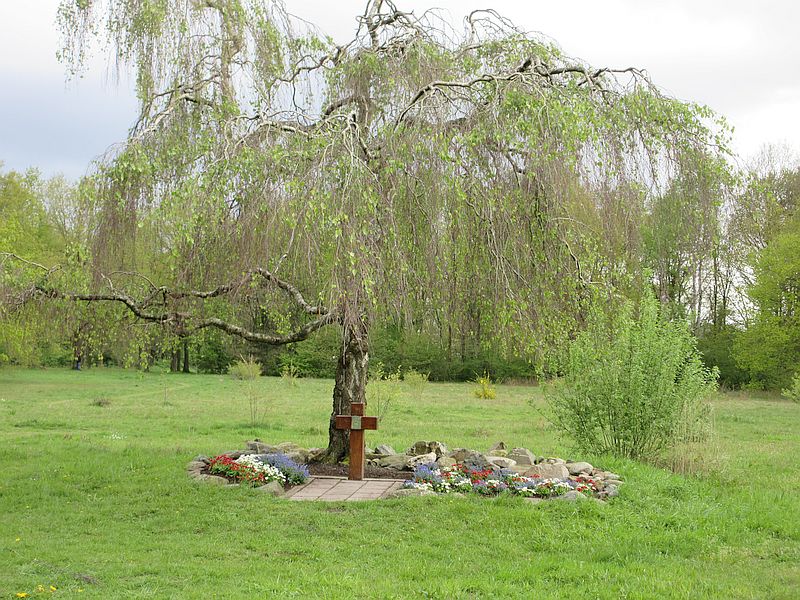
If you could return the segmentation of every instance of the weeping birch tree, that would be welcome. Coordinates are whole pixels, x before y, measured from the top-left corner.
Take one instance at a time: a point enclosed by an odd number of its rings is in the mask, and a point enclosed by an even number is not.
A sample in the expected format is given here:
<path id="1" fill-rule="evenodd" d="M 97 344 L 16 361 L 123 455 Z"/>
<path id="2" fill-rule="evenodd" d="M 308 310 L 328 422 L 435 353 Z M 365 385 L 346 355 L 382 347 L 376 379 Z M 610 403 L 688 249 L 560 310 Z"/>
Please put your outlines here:
<path id="1" fill-rule="evenodd" d="M 480 338 L 495 340 L 503 349 L 535 356 L 563 343 L 579 329 L 589 304 L 632 277 L 624 258 L 606 260 L 598 249 L 611 242 L 604 228 L 606 210 L 633 215 L 670 185 L 683 156 L 724 152 L 725 130 L 708 109 L 664 96 L 639 68 L 597 68 L 568 56 L 549 39 L 522 31 L 492 10 L 474 11 L 456 28 L 434 11 L 413 15 L 388 0 L 371 0 L 356 21 L 355 38 L 341 45 L 290 15 L 282 3 L 266 0 L 63 0 L 58 15 L 65 42 L 61 57 L 72 73 L 79 72 L 93 43 L 100 41 L 115 68 L 134 73 L 141 112 L 126 141 L 97 164 L 90 181 L 101 210 L 88 275 L 70 289 L 56 269 L 42 265 L 32 284 L 15 292 L 17 301 L 45 300 L 66 305 L 88 302 L 116 303 L 134 319 L 168 329 L 183 338 L 212 328 L 266 346 L 301 341 L 322 327 L 335 326 L 341 333 L 326 461 L 341 460 L 347 453 L 347 432 L 334 429 L 332 416 L 365 399 L 370 326 L 383 318 L 409 324 L 436 323 L 440 331 L 451 331 L 458 319 L 470 319 Z"/>

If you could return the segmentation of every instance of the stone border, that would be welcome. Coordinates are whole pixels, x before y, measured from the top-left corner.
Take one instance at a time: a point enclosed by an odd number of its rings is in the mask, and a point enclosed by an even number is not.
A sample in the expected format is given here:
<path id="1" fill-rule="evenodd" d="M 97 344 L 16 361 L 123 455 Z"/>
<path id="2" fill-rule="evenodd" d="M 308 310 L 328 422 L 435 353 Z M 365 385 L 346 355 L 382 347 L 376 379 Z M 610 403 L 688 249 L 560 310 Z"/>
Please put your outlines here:
<path id="1" fill-rule="evenodd" d="M 473 464 L 508 469 L 523 475 L 535 473 L 543 478 L 566 479 L 583 475 L 591 477 L 599 490 L 592 499 L 600 502 L 618 496 L 622 478 L 617 474 L 599 469 L 586 462 L 570 461 L 555 457 L 548 458 L 535 455 L 525 448 L 514 448 L 509 451 L 503 442 L 495 443 L 486 454 L 474 450 L 459 448 L 449 452 L 444 444 L 434 441 L 418 441 L 403 454 L 398 454 L 389 446 L 382 445 L 367 453 L 368 463 L 385 468 L 393 468 L 398 471 L 411 471 L 418 464 L 432 463 L 441 467 L 450 467 L 459 462 L 468 462 Z M 272 447 L 257 439 L 246 443 L 247 449 L 221 453 L 235 460 L 244 455 L 274 453 L 283 453 L 299 463 L 306 463 L 322 450 L 317 448 L 307 450 L 291 442 L 285 442 Z M 210 457 L 199 455 L 187 464 L 187 474 L 194 481 L 215 485 L 226 485 L 237 488 L 240 484 L 231 482 L 225 477 L 204 473 L 210 463 Z M 255 489 L 276 497 L 290 498 L 316 480 L 316 487 L 323 487 L 326 481 L 347 479 L 334 476 L 313 476 L 309 481 L 286 490 L 280 483 L 273 481 Z M 372 498 L 362 499 L 393 498 L 428 495 L 442 495 L 429 490 L 405 489 L 392 485 L 391 490 Z M 576 501 L 590 498 L 583 493 L 572 491 L 552 498 L 553 500 Z M 405 480 L 376 478 L 363 480 L 367 482 L 401 482 Z M 543 502 L 543 498 L 523 498 L 532 503 Z"/>

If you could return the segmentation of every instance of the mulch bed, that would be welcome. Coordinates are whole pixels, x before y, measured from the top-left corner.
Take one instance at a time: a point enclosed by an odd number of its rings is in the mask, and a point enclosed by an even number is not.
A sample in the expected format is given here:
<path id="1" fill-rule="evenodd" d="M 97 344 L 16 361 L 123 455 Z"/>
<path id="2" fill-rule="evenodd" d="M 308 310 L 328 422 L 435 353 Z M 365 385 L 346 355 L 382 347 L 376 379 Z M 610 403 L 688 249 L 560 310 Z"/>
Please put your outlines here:
<path id="1" fill-rule="evenodd" d="M 412 479 L 412 472 L 408 471 L 400 471 L 392 469 L 366 465 L 365 468 L 365 478 L 390 479 Z M 335 476 L 348 477 L 349 469 L 348 465 L 312 463 L 307 465 L 312 476 Z"/>

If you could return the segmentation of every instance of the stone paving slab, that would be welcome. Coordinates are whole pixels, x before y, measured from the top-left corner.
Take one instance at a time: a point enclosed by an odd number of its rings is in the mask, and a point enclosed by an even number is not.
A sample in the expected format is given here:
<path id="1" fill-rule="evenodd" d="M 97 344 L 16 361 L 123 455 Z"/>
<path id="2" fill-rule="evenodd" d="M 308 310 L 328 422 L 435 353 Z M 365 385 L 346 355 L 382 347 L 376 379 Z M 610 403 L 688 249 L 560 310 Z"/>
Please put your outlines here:
<path id="1" fill-rule="evenodd" d="M 345 478 L 331 477 L 314 477 L 305 484 L 294 488 L 287 493 L 286 498 L 293 500 L 349 501 L 372 500 L 384 498 L 401 487 L 405 480 L 381 479 L 367 479 L 360 481 L 352 481 Z"/>

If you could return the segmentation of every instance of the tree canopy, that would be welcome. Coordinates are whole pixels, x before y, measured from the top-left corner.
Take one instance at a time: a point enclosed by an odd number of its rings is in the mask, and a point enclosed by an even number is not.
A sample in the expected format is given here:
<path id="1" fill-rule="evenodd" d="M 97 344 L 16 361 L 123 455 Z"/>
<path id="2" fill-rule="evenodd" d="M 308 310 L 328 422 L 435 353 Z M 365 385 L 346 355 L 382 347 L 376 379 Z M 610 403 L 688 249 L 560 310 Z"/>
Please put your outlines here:
<path id="1" fill-rule="evenodd" d="M 281 3 L 258 0 L 63 0 L 58 15 L 65 42 L 61 57 L 72 72 L 79 72 L 94 40 L 105 44 L 116 67 L 134 71 L 141 112 L 125 143 L 99 163 L 82 188 L 97 206 L 97 226 L 90 243 L 92 276 L 67 282 L 50 269 L 30 294 L 57 300 L 107 300 L 126 307 L 136 318 L 185 336 L 211 328 L 268 345 L 300 340 L 324 325 L 339 324 L 343 331 L 333 413 L 363 395 L 370 325 L 387 321 L 436 330 L 448 345 L 470 340 L 529 357 L 541 371 L 556 372 L 566 343 L 580 327 L 594 299 L 638 294 L 646 279 L 636 246 L 645 242 L 658 254 L 658 239 L 638 240 L 629 224 L 650 209 L 663 223 L 673 220 L 669 197 L 694 194 L 698 212 L 714 200 L 701 194 L 723 176 L 728 128 L 708 108 L 667 97 L 638 68 L 597 68 L 569 56 L 548 39 L 522 31 L 491 9 L 471 12 L 457 31 L 434 10 L 415 16 L 387 0 L 371 0 L 358 18 L 355 39 L 341 45 L 289 15 Z M 659 277 L 669 280 L 669 263 Z"/>

